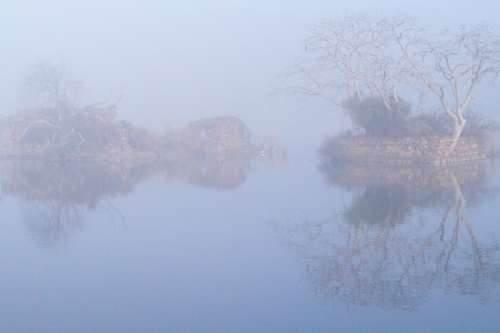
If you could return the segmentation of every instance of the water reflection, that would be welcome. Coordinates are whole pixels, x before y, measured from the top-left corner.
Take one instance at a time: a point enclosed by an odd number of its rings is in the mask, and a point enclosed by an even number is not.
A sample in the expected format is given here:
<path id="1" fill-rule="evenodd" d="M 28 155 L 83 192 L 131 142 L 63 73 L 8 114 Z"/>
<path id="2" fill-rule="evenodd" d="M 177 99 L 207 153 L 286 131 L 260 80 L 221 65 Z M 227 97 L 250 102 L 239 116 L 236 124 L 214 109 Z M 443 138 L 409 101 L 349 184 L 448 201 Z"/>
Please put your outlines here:
<path id="1" fill-rule="evenodd" d="M 236 159 L 206 158 L 199 156 L 179 160 L 174 163 L 164 164 L 163 174 L 167 180 L 180 180 L 193 185 L 220 190 L 230 190 L 235 189 L 242 185 L 246 180 L 248 175 L 251 171 L 252 165 L 251 160 L 245 159 Z"/>
<path id="2" fill-rule="evenodd" d="M 119 164 L 92 162 L 63 162 L 44 159 L 10 159 L 2 161 L 0 165 L 2 194 L 19 199 L 22 203 L 22 221 L 26 225 L 37 242 L 47 246 L 55 244 L 64 239 L 82 227 L 85 213 L 90 210 L 95 210 L 99 204 L 111 212 L 117 214 L 109 200 L 115 197 L 126 195 L 133 191 L 136 185 L 147 178 L 155 171 L 154 166 L 146 163 L 132 162 L 126 164 Z"/>
<path id="3" fill-rule="evenodd" d="M 463 295 L 474 295 L 484 302 L 490 299 L 492 290 L 500 286 L 500 248 L 496 235 L 482 232 L 474 219 L 475 207 L 496 195 L 498 191 L 490 182 L 486 165 L 482 162 L 448 168 L 429 166 L 414 167 L 410 166 L 369 165 L 333 162 L 324 155 L 319 168 L 328 183 L 348 193 L 348 204 L 332 217 L 321 220 L 303 219 L 277 223 L 276 227 L 287 243 L 304 265 L 307 278 L 317 292 L 328 300 L 340 300 L 348 304 L 359 306 L 374 306 L 413 310 L 428 296 L 435 292 L 443 291 Z"/>
<path id="4" fill-rule="evenodd" d="M 128 195 L 133 192 L 137 185 L 149 179 L 156 178 L 166 184 L 174 182 L 185 183 L 216 190 L 233 190 L 242 185 L 256 166 L 283 162 L 284 155 L 275 155 L 267 154 L 242 158 L 234 158 L 223 154 L 209 155 L 179 154 L 167 159 L 139 160 L 119 160 L 114 162 L 110 159 L 86 161 L 15 158 L 5 159 L 0 163 L 0 179 L 3 196 L 15 197 L 21 204 L 22 209 L 21 218 L 37 242 L 44 246 L 55 245 L 83 227 L 86 213 L 98 209 L 109 213 L 111 218 L 124 219 L 120 212 L 113 204 L 113 199 Z"/>

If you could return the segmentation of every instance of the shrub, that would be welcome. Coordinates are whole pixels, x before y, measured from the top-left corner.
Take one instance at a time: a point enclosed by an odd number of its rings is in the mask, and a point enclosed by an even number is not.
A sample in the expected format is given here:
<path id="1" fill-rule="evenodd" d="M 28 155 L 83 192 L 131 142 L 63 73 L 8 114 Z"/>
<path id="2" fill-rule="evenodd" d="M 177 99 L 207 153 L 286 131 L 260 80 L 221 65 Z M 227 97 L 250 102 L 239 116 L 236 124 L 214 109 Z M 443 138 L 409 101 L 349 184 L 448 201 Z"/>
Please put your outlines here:
<path id="1" fill-rule="evenodd" d="M 390 108 L 388 108 L 382 99 L 377 97 L 368 97 L 361 99 L 354 97 L 346 100 L 342 105 L 349 115 L 354 126 L 362 128 L 366 135 L 377 137 L 394 137 L 403 136 L 408 133 L 408 119 L 411 113 L 411 109 L 408 103 L 401 99 L 397 101 L 393 99 L 390 102 Z"/>

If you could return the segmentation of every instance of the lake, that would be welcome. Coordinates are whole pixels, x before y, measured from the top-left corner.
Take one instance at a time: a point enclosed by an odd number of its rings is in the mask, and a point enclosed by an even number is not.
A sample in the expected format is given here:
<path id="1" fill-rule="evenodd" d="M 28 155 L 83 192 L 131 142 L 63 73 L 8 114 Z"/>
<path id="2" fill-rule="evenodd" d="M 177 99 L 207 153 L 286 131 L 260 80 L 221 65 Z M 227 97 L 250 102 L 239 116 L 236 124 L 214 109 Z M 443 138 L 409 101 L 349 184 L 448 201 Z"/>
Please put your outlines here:
<path id="1" fill-rule="evenodd" d="M 4 160 L 1 165 L 3 223 L 0 234 L 2 331 L 29 332 L 333 332 L 496 332 L 500 322 L 500 229 L 498 225 L 499 185 L 498 168 L 490 162 L 449 170 L 431 170 L 400 167 L 384 168 L 339 165 L 323 159 L 315 153 L 291 152 L 286 160 L 216 160 L 185 161 L 161 166 L 145 163 L 122 163 L 68 162 L 64 164 L 37 160 Z"/>

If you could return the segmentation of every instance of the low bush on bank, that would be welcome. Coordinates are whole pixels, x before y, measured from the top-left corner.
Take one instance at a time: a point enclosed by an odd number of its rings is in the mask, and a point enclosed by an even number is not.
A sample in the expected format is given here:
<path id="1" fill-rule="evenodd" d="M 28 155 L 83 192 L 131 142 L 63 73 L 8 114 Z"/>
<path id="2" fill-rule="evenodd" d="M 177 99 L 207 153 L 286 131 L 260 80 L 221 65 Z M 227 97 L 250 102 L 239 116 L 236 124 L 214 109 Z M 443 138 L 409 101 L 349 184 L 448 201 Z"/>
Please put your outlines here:
<path id="1" fill-rule="evenodd" d="M 366 136 L 378 138 L 417 137 L 452 135 L 453 131 L 453 127 L 446 114 L 429 112 L 424 113 L 414 114 L 410 104 L 401 98 L 386 101 L 378 97 L 369 96 L 362 98 L 352 97 L 346 100 L 341 105 L 350 119 L 355 130 Z M 462 136 L 484 136 L 499 129 L 499 125 L 495 122 L 481 117 L 474 113 L 470 113 L 466 119 L 466 124 Z"/>

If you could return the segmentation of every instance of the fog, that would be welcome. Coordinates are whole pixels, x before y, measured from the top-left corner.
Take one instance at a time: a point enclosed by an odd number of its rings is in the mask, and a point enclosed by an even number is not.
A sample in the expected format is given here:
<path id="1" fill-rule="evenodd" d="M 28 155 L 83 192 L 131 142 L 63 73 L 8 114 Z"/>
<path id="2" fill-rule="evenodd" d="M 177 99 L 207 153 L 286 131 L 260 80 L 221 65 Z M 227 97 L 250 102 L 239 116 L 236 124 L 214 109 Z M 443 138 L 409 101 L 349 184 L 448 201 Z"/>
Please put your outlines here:
<path id="1" fill-rule="evenodd" d="M 304 58 L 321 59 L 321 47 L 311 51 L 305 40 L 323 19 L 361 13 L 371 17 L 416 16 L 419 26 L 437 30 L 449 25 L 488 23 L 495 31 L 500 4 L 490 0 L 332 0 L 288 1 L 32 0 L 5 0 L 0 7 L 0 208 L 3 218 L 0 235 L 1 306 L 5 319 L 0 324 L 0 332 L 416 332 L 498 332 L 500 303 L 500 231 L 498 224 L 500 201 L 500 168 L 493 160 L 500 155 L 493 138 L 500 132 L 490 118 L 497 119 L 498 88 L 483 80 L 468 108 L 485 118 L 468 117 L 456 129 L 472 91 L 479 74 L 500 74 L 500 48 L 481 57 L 465 46 L 471 67 L 480 61 L 459 89 L 455 76 L 441 84 L 441 96 L 413 78 L 431 68 L 429 77 L 447 74 L 422 60 L 422 70 L 408 70 L 409 56 L 394 65 L 388 46 L 400 41 L 390 19 L 367 30 L 376 36 L 368 44 L 375 53 L 357 51 L 371 59 L 349 67 L 352 47 L 345 62 L 332 57 L 340 66 L 311 61 L 316 71 L 305 72 L 326 76 L 326 91 L 346 73 L 337 105 L 321 98 L 291 93 L 284 74 Z M 83 83 L 80 103 L 71 104 L 65 92 L 54 94 L 55 99 L 20 112 L 26 102 L 22 84 L 36 64 L 55 64 Z M 434 98 L 429 104 L 443 109 L 415 112 L 421 91 Z M 370 90 L 388 71 L 393 81 L 377 90 Z M 443 86 L 449 88 L 447 98 L 455 108 L 455 115 L 445 106 Z M 482 73 L 482 59 L 495 63 Z M 455 51 L 452 37 L 445 56 Z M 466 92 L 462 103 L 456 91 Z"/>
<path id="2" fill-rule="evenodd" d="M 27 67 L 42 60 L 62 64 L 85 83 L 85 100 L 91 102 L 116 100 L 123 95 L 119 105 L 120 116 L 139 125 L 158 130 L 201 117 L 220 115 L 235 115 L 248 123 L 255 131 L 293 143 L 317 142 L 320 137 L 343 126 L 346 121 L 342 116 L 329 112 L 334 106 L 315 100 L 298 98 L 281 93 L 278 75 L 303 53 L 303 39 L 311 27 L 323 18 L 354 11 L 379 14 L 397 14 L 414 15 L 431 24 L 493 21 L 500 6 L 491 1 L 383 1 L 289 1 L 285 4 L 280 1 L 247 2 L 226 0 L 213 3 L 198 1 L 173 2 L 151 1 L 91 1 L 9 1 L 2 5 L 0 38 L 2 45 L 0 64 L 3 76 L 0 85 L 0 106 L 3 114 L 13 113 L 18 105 L 17 87 Z"/>

